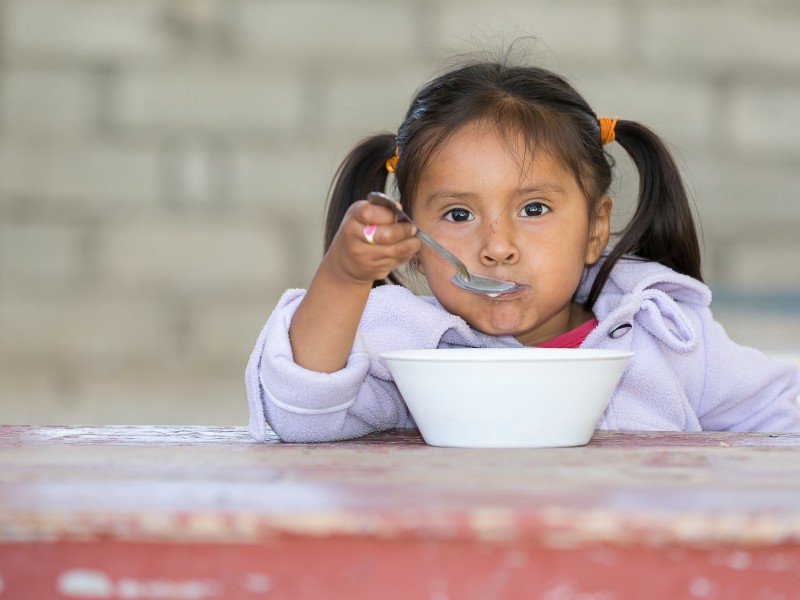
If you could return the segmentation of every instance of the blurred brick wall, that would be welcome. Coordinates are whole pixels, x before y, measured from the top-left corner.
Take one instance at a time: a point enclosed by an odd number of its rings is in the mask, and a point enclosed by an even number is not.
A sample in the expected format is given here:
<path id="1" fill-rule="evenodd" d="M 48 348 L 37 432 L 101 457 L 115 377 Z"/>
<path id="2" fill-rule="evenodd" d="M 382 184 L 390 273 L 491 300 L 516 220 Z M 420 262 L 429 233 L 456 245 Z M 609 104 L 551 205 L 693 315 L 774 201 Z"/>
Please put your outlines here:
<path id="1" fill-rule="evenodd" d="M 257 332 L 284 288 L 306 285 L 320 256 L 323 204 L 331 176 L 346 150 L 362 135 L 398 126 L 412 92 L 455 52 L 496 48 L 520 35 L 537 36 L 530 58 L 570 76 L 599 112 L 644 121 L 668 138 L 687 174 L 703 223 L 707 277 L 720 298 L 717 314 L 736 338 L 771 348 L 800 348 L 800 118 L 800 4 L 795 1 L 551 0 L 526 1 L 244 0 L 0 0 L 0 422 L 65 423 L 246 423 L 242 372 Z M 635 178 L 621 158 L 617 219 L 624 220 Z"/>

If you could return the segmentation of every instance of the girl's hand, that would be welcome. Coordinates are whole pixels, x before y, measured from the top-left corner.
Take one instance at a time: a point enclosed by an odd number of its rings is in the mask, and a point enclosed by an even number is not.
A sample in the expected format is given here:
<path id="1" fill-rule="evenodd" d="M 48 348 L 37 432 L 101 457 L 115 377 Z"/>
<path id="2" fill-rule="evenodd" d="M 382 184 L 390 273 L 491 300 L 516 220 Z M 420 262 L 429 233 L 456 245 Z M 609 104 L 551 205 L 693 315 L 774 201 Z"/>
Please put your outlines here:
<path id="1" fill-rule="evenodd" d="M 420 249 L 421 241 L 416 235 L 416 227 L 406 222 L 395 222 L 395 214 L 389 209 L 362 200 L 354 203 L 348 209 L 325 257 L 322 263 L 342 277 L 354 283 L 372 285 L 373 281 L 385 278 L 392 270 L 396 269 L 412 258 Z"/>
<path id="2" fill-rule="evenodd" d="M 408 222 L 397 223 L 392 210 L 361 200 L 350 206 L 332 242 L 305 295 L 293 316 L 289 336 L 295 363 L 307 369 L 329 373 L 342 369 L 346 365 L 365 306 L 375 280 L 382 279 L 411 258 L 420 248 L 421 241 L 416 235 L 416 228 Z"/>

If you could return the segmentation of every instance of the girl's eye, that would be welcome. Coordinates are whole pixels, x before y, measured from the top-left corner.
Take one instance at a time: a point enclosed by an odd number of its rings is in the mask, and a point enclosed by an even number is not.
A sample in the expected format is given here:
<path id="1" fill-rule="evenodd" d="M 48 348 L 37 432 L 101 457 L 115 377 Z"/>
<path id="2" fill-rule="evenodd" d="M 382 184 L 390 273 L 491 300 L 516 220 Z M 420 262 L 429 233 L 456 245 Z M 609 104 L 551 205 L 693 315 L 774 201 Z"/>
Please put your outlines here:
<path id="1" fill-rule="evenodd" d="M 457 222 L 463 222 L 468 221 L 474 219 L 474 216 L 468 211 L 465 209 L 457 208 L 449 211 L 445 214 L 445 219 L 450 221 Z"/>
<path id="2" fill-rule="evenodd" d="M 523 207 L 519 214 L 520 216 L 529 217 L 538 217 L 544 215 L 550 211 L 549 207 L 539 202 L 530 202 Z"/>

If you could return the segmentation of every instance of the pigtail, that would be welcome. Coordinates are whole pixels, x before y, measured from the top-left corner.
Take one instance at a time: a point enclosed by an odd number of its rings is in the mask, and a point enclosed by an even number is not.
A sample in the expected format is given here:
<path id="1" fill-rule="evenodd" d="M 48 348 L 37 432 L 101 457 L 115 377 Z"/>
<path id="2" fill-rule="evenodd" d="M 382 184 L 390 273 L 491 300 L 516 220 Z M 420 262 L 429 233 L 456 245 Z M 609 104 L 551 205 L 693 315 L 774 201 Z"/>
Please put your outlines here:
<path id="1" fill-rule="evenodd" d="M 359 200 L 366 199 L 368 192 L 381 191 L 385 189 L 388 173 L 386 166 L 386 161 L 396 155 L 396 136 L 389 132 L 372 136 L 363 140 L 351 150 L 336 172 L 328 197 L 324 236 L 324 252 L 328 250 L 350 205 Z M 390 273 L 386 279 L 373 282 L 374 287 L 387 283 L 403 285 L 400 279 L 395 273 Z"/>
<path id="2" fill-rule="evenodd" d="M 638 122 L 619 120 L 615 129 L 616 141 L 625 149 L 637 168 L 640 182 L 637 206 L 633 217 L 601 266 L 586 302 L 587 308 L 593 305 L 617 261 L 624 255 L 634 255 L 645 260 L 658 262 L 678 272 L 702 281 L 700 246 L 688 197 L 677 166 L 665 145 L 655 133 Z"/>
<path id="3" fill-rule="evenodd" d="M 348 155 L 337 170 L 329 194 L 327 206 L 324 239 L 324 251 L 328 250 L 350 205 L 359 200 L 365 199 L 370 191 L 384 191 L 387 179 L 386 161 L 394 155 L 396 146 L 395 134 L 385 133 L 372 136 L 361 141 Z"/>

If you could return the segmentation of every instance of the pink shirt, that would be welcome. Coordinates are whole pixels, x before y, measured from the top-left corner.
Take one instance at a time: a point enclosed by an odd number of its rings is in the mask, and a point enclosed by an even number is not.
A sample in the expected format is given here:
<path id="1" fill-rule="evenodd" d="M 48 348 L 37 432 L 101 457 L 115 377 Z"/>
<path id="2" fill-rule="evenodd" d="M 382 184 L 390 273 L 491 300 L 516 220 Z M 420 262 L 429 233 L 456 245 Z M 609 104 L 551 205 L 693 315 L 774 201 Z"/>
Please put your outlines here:
<path id="1" fill-rule="evenodd" d="M 592 330 L 599 324 L 597 318 L 593 318 L 572 330 L 568 331 L 542 343 L 534 345 L 535 347 L 546 348 L 578 348 L 583 342 Z"/>

